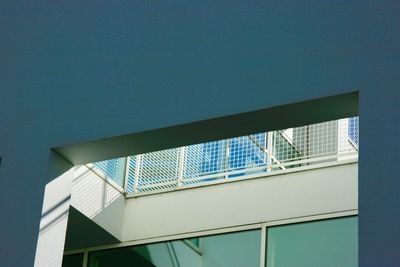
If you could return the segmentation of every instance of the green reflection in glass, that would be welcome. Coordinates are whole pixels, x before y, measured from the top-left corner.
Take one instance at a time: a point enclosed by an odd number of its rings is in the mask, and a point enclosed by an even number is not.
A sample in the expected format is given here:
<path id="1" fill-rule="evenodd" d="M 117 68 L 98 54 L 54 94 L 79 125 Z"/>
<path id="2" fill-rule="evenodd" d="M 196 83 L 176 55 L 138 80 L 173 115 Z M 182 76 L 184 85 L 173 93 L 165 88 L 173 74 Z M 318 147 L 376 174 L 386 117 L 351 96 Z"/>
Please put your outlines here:
<path id="1" fill-rule="evenodd" d="M 82 253 L 78 254 L 66 255 L 63 257 L 62 266 L 63 267 L 82 267 L 83 263 L 84 254 Z"/>
<path id="2" fill-rule="evenodd" d="M 131 266 L 150 267 L 155 266 L 145 257 L 149 254 L 142 246 L 136 251 L 131 247 L 127 247 L 115 249 L 106 250 L 95 252 L 90 254 L 89 263 L 89 267 L 114 267 Z"/>
<path id="3" fill-rule="evenodd" d="M 272 227 L 268 229 L 267 238 L 267 267 L 336 267 L 340 266 L 353 267 L 358 267 L 358 222 L 357 217 L 348 217 L 344 218 L 327 220 L 305 223 L 282 226 Z"/>
<path id="4" fill-rule="evenodd" d="M 194 245 L 194 246 L 199 247 L 200 247 L 200 239 L 196 237 L 197 238 L 194 238 L 186 239 Z"/>
<path id="5" fill-rule="evenodd" d="M 150 266 L 167 267 L 245 267 L 259 267 L 260 249 L 260 230 L 246 231 L 195 238 L 191 241 L 201 243 L 201 253 L 196 252 L 193 248 L 181 240 L 172 241 L 129 247 L 98 251 L 91 253 L 89 259 L 89 267 L 118 267 L 131 266 L 146 267 Z"/>

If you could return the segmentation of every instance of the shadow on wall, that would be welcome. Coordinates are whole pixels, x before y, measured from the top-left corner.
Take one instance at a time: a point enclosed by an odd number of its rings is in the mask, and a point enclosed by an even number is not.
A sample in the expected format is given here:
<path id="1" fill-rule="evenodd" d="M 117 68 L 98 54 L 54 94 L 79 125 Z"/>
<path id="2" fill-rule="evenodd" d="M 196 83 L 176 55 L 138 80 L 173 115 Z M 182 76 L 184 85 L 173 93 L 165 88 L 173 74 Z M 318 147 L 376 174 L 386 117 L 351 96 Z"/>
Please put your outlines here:
<path id="1" fill-rule="evenodd" d="M 57 266 L 62 259 L 62 254 L 59 255 L 58 251 L 63 251 L 67 244 L 69 247 L 79 245 L 85 240 L 85 245 L 107 244 L 119 242 L 115 237 L 91 220 L 113 202 L 121 193 L 110 186 L 90 170 L 85 167 L 76 167 L 71 169 L 50 182 L 46 185 L 45 198 L 41 219 L 38 244 L 37 246 L 35 266 Z M 71 229 L 71 220 L 86 226 L 84 230 L 74 231 L 74 228 Z M 68 242 L 76 240 L 73 238 L 78 238 L 78 242 Z M 72 205 L 80 211 L 74 209 L 69 205 Z M 66 235 L 68 240 L 63 240 Z M 80 216 L 75 216 L 78 212 Z M 85 234 L 84 238 L 79 238 Z"/>
<path id="2" fill-rule="evenodd" d="M 75 169 L 84 170 L 83 172 L 79 171 L 75 173 L 72 188 L 72 193 L 45 210 L 42 214 L 42 221 L 46 222 L 40 226 L 40 231 L 44 231 L 63 217 L 68 215 L 68 212 L 70 204 L 80 211 L 89 218 L 93 218 L 114 201 L 120 194 L 118 191 L 110 186 L 89 169 L 82 166 Z"/>

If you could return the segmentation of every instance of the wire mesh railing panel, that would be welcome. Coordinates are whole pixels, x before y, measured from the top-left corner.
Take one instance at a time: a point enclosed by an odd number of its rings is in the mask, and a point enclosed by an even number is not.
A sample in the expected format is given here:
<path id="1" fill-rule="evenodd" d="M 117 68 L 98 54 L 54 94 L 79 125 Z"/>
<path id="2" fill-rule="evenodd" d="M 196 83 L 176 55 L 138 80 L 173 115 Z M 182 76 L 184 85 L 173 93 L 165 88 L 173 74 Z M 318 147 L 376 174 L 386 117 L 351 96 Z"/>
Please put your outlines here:
<path id="1" fill-rule="evenodd" d="M 265 133 L 260 133 L 222 140 L 153 152 L 129 157 L 127 161 L 126 181 L 119 178 L 123 164 L 119 159 L 95 163 L 94 166 L 109 176 L 111 180 L 116 181 L 120 184 L 125 183 L 125 191 L 129 193 L 137 193 L 162 190 L 168 190 L 181 187 L 204 184 L 217 180 L 228 179 L 310 165 L 342 160 L 353 159 L 357 157 L 359 140 L 359 121 L 357 116 L 352 118 L 342 119 Z"/>
<path id="2" fill-rule="evenodd" d="M 106 189 L 104 193 L 104 208 L 108 206 L 121 195 L 121 192 L 118 191 L 114 188 L 112 186 L 106 185 Z"/>
<path id="3" fill-rule="evenodd" d="M 283 159 L 283 161 L 292 160 L 298 160 L 298 158 L 310 158 L 321 155 L 325 155 L 337 152 L 337 121 L 331 121 L 329 122 L 319 123 L 311 125 L 300 127 L 293 128 L 293 138 L 291 141 L 293 145 L 292 147 L 295 149 L 294 158 Z"/>
<path id="4" fill-rule="evenodd" d="M 174 148 L 160 151 L 143 154 L 141 155 L 141 159 L 139 167 L 139 176 L 134 178 L 138 179 L 137 188 L 137 192 L 143 192 L 155 190 L 166 189 L 175 187 L 177 183 L 179 160 L 179 148 Z"/>
<path id="5" fill-rule="evenodd" d="M 272 162 L 274 164 L 278 164 L 295 160 L 301 158 L 302 154 L 299 144 L 295 145 L 293 140 L 296 139 L 292 136 L 294 132 L 292 128 L 291 131 L 281 130 L 273 132 L 272 149 L 271 148 Z M 297 131 L 296 134 L 297 136 Z"/>
<path id="6" fill-rule="evenodd" d="M 79 173 L 75 173 L 75 177 L 74 182 L 72 188 L 71 201 L 71 205 L 73 206 L 86 216 L 89 218 L 92 218 L 102 210 L 103 203 L 103 199 L 104 181 L 103 181 L 88 169 Z"/>
<path id="7" fill-rule="evenodd" d="M 223 173 L 226 171 L 227 167 L 226 158 L 227 160 L 227 140 L 222 140 L 218 141 L 210 142 L 199 144 L 193 145 L 185 147 L 184 167 L 182 176 L 182 182 L 185 184 L 194 184 L 200 181 L 206 182 L 216 180 L 224 177 Z M 213 177 L 209 177 L 204 180 L 203 177 L 213 175 Z"/>
<path id="8" fill-rule="evenodd" d="M 100 171 L 107 179 L 107 180 L 112 181 L 118 185 L 118 186 L 123 187 L 124 181 L 124 180 L 125 158 L 116 158 L 118 159 L 114 159 L 97 162 L 93 163 L 94 166 L 96 170 Z"/>
<path id="9" fill-rule="evenodd" d="M 265 169 L 263 170 L 252 171 L 252 169 L 258 167 L 262 166 L 266 166 L 266 133 L 260 133 L 251 135 L 234 138 L 229 140 L 229 167 L 228 171 L 231 172 L 232 171 L 243 170 L 243 172 L 228 175 L 228 178 L 232 178 L 246 175 L 253 174 L 266 171 Z"/>
<path id="10" fill-rule="evenodd" d="M 348 133 L 350 141 L 358 148 L 359 144 L 359 117 L 353 117 L 348 119 Z"/>
<path id="11" fill-rule="evenodd" d="M 306 133 L 308 136 L 307 140 L 305 141 L 308 147 L 307 150 L 308 156 L 313 157 L 321 155 L 326 155 L 336 153 L 338 148 L 338 121 L 328 121 L 330 122 L 319 123 L 307 126 L 306 129 Z"/>
<path id="12" fill-rule="evenodd" d="M 95 172 L 90 168 L 86 166 L 75 166 L 74 180 L 72 188 L 71 201 L 71 205 L 73 206 L 86 216 L 89 218 L 93 218 L 103 210 L 121 195 L 121 192 L 119 191 L 113 186 L 108 182 L 102 178 Z"/>
<path id="13" fill-rule="evenodd" d="M 320 157 L 350 152 L 356 152 L 357 148 L 353 145 L 351 145 L 351 137 L 349 129 L 349 119 L 338 120 L 320 123 L 278 131 L 274 132 L 273 149 L 273 155 L 276 159 L 276 162 L 283 163 L 287 162 L 305 160 Z M 305 164 L 294 164 L 289 167 L 297 167 Z"/>

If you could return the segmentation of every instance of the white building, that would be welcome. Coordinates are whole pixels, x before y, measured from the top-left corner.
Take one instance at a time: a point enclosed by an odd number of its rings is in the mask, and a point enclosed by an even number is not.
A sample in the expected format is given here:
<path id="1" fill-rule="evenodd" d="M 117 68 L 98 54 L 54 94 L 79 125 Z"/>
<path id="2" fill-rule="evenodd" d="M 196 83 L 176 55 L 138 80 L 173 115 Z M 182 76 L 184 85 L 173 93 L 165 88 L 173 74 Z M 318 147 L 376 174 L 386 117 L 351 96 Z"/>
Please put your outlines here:
<path id="1" fill-rule="evenodd" d="M 0 124 L 0 198 L 1 204 L 0 237 L 0 267 L 60 266 L 64 252 L 65 236 L 81 242 L 87 259 L 98 244 L 108 238 L 108 242 L 122 242 L 121 246 L 180 238 L 211 235 L 238 231 L 238 241 L 246 224 L 253 231 L 268 231 L 274 221 L 284 223 L 284 218 L 325 219 L 330 209 L 337 216 L 358 214 L 358 266 L 398 266 L 400 262 L 400 215 L 397 153 L 400 149 L 399 137 L 399 68 L 399 5 L 397 1 L 342 1 L 328 2 L 214 1 L 193 2 L 167 1 L 152 3 L 133 1 L 101 2 L 23 1 L 0 2 Z M 335 166 L 330 159 L 320 164 L 333 165 L 326 169 L 311 165 L 302 167 L 315 169 L 282 175 L 273 174 L 267 179 L 262 178 L 126 199 L 121 195 L 94 218 L 87 220 L 75 210 L 68 212 L 76 166 L 95 162 L 256 133 L 296 127 L 354 116 L 360 117 L 360 147 L 357 172 L 357 163 Z M 260 232 L 251 232 L 258 243 L 253 259 L 272 261 L 271 257 L 262 257 L 261 238 L 270 238 Z M 80 232 L 66 236 L 68 217 Z M 182 255 L 175 255 L 172 264 L 183 266 Z M 200 241 L 201 254 L 206 258 L 206 239 Z M 177 242 L 190 253 L 199 254 L 186 243 Z M 177 244 L 168 243 L 168 252 L 178 251 Z M 110 200 L 100 198 L 99 207 L 105 207 Z M 273 228 L 278 241 L 283 228 Z M 329 177 L 328 171 L 337 173 L 334 180 L 322 177 Z M 230 256 L 241 256 L 236 250 L 230 250 Z M 207 192 L 207 199 L 200 198 L 201 192 Z M 269 194 L 256 194 L 265 189 Z M 149 214 L 149 207 L 158 211 Z M 50 227 L 54 221 L 58 222 L 55 228 Z M 274 251 L 280 251 L 277 241 Z"/>
<path id="2" fill-rule="evenodd" d="M 279 131 L 257 134 L 154 152 L 82 166 L 75 169 L 71 203 L 74 208 L 71 212 L 68 225 L 63 266 L 172 266 L 313 266 L 358 266 L 357 201 L 358 118 L 337 120 Z M 66 223 L 66 215 L 63 221 L 53 220 L 42 233 L 41 240 L 48 244 L 47 236 L 54 237 L 60 225 Z M 51 249 L 43 244 L 43 252 Z"/>

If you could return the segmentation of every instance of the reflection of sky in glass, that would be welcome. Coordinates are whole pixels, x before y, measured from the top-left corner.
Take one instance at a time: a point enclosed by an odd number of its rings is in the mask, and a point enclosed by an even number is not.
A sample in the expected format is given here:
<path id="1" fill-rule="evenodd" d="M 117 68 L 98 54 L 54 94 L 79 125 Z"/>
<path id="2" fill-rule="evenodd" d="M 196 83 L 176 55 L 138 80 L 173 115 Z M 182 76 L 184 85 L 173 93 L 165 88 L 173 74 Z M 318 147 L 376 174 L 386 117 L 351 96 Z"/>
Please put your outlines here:
<path id="1" fill-rule="evenodd" d="M 224 266 L 235 267 L 256 267 L 260 266 L 260 254 L 261 234 L 259 229 L 246 231 L 221 234 L 217 235 L 200 237 L 201 248 L 195 250 L 183 240 L 176 240 L 129 247 L 116 248 L 107 250 L 95 251 L 89 254 L 89 267 L 131 266 L 152 267 L 156 266 L 161 267 L 174 267 L 179 266 L 184 267 L 188 266 L 193 267 L 220 267 Z"/>

